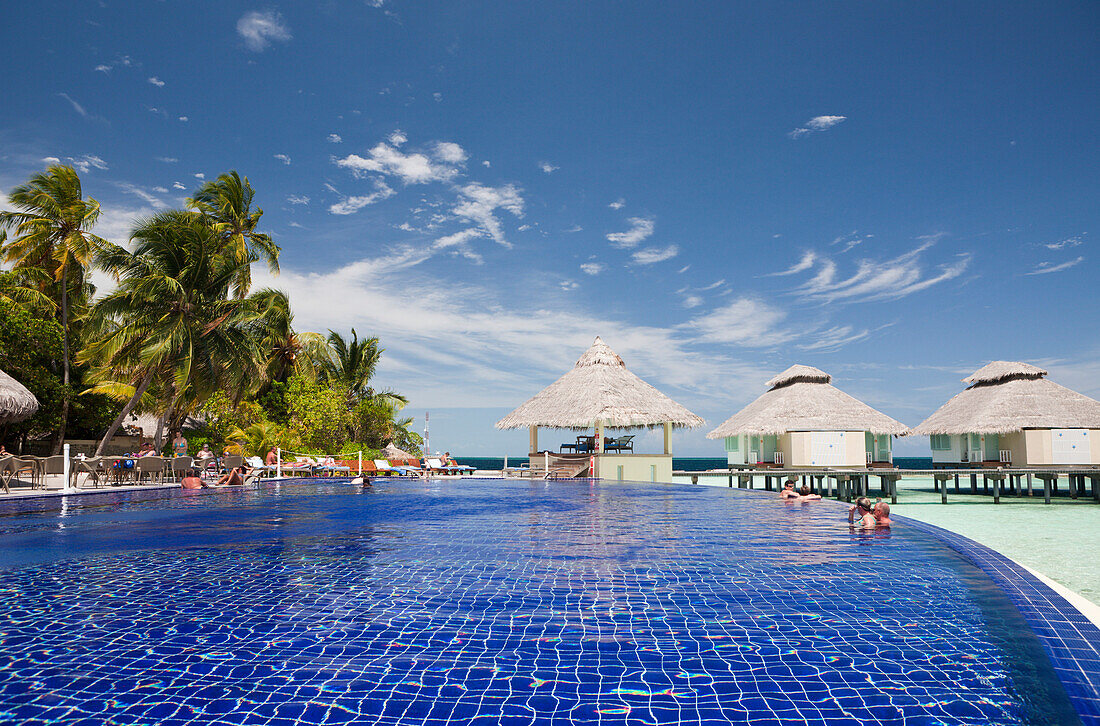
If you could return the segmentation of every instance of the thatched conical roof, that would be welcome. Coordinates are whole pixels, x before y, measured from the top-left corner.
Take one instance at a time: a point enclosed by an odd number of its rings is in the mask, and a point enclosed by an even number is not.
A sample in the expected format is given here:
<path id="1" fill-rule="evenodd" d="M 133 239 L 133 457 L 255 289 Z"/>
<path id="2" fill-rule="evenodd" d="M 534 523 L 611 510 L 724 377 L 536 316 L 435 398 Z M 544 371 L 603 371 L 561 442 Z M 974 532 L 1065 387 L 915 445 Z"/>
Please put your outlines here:
<path id="1" fill-rule="evenodd" d="M 912 433 L 922 435 L 951 434 L 1004 434 L 1028 428 L 1100 428 L 1100 402 L 1055 383 L 1045 378 L 1047 371 L 1021 362 L 994 361 L 962 380 L 970 385 L 916 427 Z"/>
<path id="2" fill-rule="evenodd" d="M 411 459 L 416 459 L 420 458 L 398 448 L 391 442 L 382 449 L 382 455 L 387 459 L 402 459 L 406 460 Z"/>
<path id="3" fill-rule="evenodd" d="M 830 374 L 809 366 L 795 365 L 768 381 L 769 390 L 708 434 L 706 438 L 715 439 L 745 434 L 756 435 L 776 435 L 793 431 L 868 431 L 874 434 L 904 435 L 909 429 L 899 422 L 832 386 Z"/>
<path id="4" fill-rule="evenodd" d="M 571 370 L 496 423 L 498 429 L 521 428 L 534 426 L 573 429 L 587 429 L 599 422 L 610 428 L 647 427 L 669 423 L 677 427 L 693 428 L 704 424 L 703 420 L 627 370 L 624 361 L 597 336 L 594 343 L 580 358 Z"/>
<path id="5" fill-rule="evenodd" d="M 39 407 L 39 402 L 29 390 L 9 375 L 0 370 L 0 423 L 15 422 L 23 420 L 35 414 Z"/>

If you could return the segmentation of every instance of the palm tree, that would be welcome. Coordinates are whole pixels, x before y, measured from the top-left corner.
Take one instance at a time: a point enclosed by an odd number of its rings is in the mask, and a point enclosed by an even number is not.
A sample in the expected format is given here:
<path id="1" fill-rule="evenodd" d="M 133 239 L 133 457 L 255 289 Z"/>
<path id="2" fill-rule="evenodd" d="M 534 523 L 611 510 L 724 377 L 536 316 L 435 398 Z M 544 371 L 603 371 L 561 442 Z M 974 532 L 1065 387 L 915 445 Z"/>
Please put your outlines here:
<path id="1" fill-rule="evenodd" d="M 68 389 L 70 382 L 70 290 L 84 291 L 85 274 L 96 258 L 111 247 L 110 243 L 89 232 L 100 215 L 100 204 L 93 199 L 83 197 L 80 178 L 71 166 L 55 165 L 36 175 L 28 183 L 15 187 L 9 195 L 9 202 L 17 211 L 0 212 L 0 228 L 14 227 L 17 238 L 5 244 L 3 249 L 5 261 L 14 263 L 14 269 L 39 268 L 45 270 L 60 287 L 60 320 L 63 336 L 62 347 L 63 383 L 66 388 L 57 438 L 54 445 L 54 454 L 61 450 L 68 418 L 69 404 Z"/>
<path id="2" fill-rule="evenodd" d="M 350 341 L 335 331 L 329 330 L 328 342 L 329 354 L 327 361 L 323 361 L 325 378 L 331 383 L 336 383 L 346 388 L 349 406 L 361 401 L 368 400 L 373 402 L 404 405 L 408 402 L 402 395 L 389 391 L 376 392 L 370 385 L 370 381 L 374 374 L 384 349 L 379 347 L 379 341 L 377 337 L 358 339 L 356 331 L 352 328 Z"/>
<path id="3" fill-rule="evenodd" d="M 261 259 L 266 261 L 271 272 L 278 275 L 280 249 L 269 236 L 255 231 L 264 210 L 251 208 L 254 192 L 247 178 L 242 179 L 235 170 L 205 183 L 187 203 L 190 207 L 208 218 L 225 246 L 232 251 L 238 261 Z M 234 297 L 241 299 L 248 295 L 251 284 L 251 264 L 240 266 L 233 284 Z"/>
<path id="4" fill-rule="evenodd" d="M 96 303 L 91 317 L 98 333 L 81 354 L 82 359 L 96 365 L 95 374 L 103 381 L 121 374 L 134 393 L 99 445 L 97 453 L 101 453 L 127 415 L 132 411 L 155 379 L 173 392 L 173 401 L 200 400 L 219 388 L 229 390 L 238 398 L 259 380 L 260 354 L 256 330 L 263 327 L 255 300 L 230 298 L 230 290 L 241 277 L 241 269 L 256 260 L 251 252 L 242 258 L 225 249 L 220 235 L 202 216 L 180 210 L 160 213 L 139 223 L 132 236 L 133 253 L 117 247 L 99 263 L 119 279 L 119 287 Z"/>
<path id="5" fill-rule="evenodd" d="M 256 306 L 258 318 L 262 323 L 262 329 L 258 330 L 265 359 L 265 370 L 267 382 L 285 382 L 299 367 L 304 345 L 298 334 L 293 330 L 293 315 L 287 295 L 282 291 L 269 288 L 264 288 L 250 296 Z"/>

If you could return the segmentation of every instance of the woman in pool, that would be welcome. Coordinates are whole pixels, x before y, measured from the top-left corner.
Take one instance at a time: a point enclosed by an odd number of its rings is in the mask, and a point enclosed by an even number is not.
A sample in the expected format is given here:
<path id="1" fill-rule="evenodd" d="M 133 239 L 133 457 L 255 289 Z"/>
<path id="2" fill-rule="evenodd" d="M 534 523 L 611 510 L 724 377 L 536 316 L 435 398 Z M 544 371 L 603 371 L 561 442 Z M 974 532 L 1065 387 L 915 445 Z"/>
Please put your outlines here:
<path id="1" fill-rule="evenodd" d="M 809 486 L 804 484 L 799 490 L 798 501 L 813 501 L 820 500 L 822 496 L 811 493 L 811 490 Z"/>
<path id="2" fill-rule="evenodd" d="M 848 513 L 848 520 L 851 527 L 865 529 L 874 529 L 877 525 L 877 521 L 872 511 L 872 506 L 870 500 L 865 497 L 860 497 L 855 504 L 850 507 Z M 857 514 L 859 518 L 857 523 L 856 519 Z"/>

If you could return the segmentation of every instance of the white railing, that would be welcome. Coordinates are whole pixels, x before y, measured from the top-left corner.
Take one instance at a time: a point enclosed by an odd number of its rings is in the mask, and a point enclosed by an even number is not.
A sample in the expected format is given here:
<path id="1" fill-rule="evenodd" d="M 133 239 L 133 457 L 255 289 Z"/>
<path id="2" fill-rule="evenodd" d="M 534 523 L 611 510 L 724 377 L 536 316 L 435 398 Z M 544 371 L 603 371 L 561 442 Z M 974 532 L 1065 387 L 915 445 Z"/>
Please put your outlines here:
<path id="1" fill-rule="evenodd" d="M 783 465 L 784 461 L 783 454 L 782 452 L 775 452 L 773 456 L 773 460 L 776 465 Z"/>
<path id="2" fill-rule="evenodd" d="M 1011 452 L 1010 450 L 999 450 L 999 462 L 1011 464 L 1012 461 Z"/>
<path id="3" fill-rule="evenodd" d="M 749 451 L 749 458 L 748 463 L 756 464 L 761 463 L 759 456 L 759 452 L 755 451 Z"/>
<path id="4" fill-rule="evenodd" d="M 866 452 L 866 463 L 868 464 L 872 464 L 874 459 L 873 454 L 872 452 Z"/>

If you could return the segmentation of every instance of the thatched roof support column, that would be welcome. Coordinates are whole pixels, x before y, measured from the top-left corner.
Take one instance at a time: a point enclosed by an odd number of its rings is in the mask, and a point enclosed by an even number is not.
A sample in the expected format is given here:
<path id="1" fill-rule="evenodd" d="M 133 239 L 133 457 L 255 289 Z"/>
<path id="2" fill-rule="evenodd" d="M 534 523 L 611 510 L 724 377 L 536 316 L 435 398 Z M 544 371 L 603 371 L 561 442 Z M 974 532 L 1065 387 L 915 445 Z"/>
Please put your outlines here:
<path id="1" fill-rule="evenodd" d="M 536 453 L 538 450 L 538 426 L 531 426 L 529 429 L 529 449 L 530 453 Z"/>
<path id="2" fill-rule="evenodd" d="M 663 440 L 664 444 L 663 448 L 663 452 L 666 456 L 670 454 L 670 447 L 671 425 L 668 421 L 663 424 Z"/>
<path id="3" fill-rule="evenodd" d="M 604 444 L 603 440 L 604 436 L 604 424 L 602 420 L 598 420 L 595 425 L 595 447 L 596 453 L 601 454 L 604 452 Z"/>

